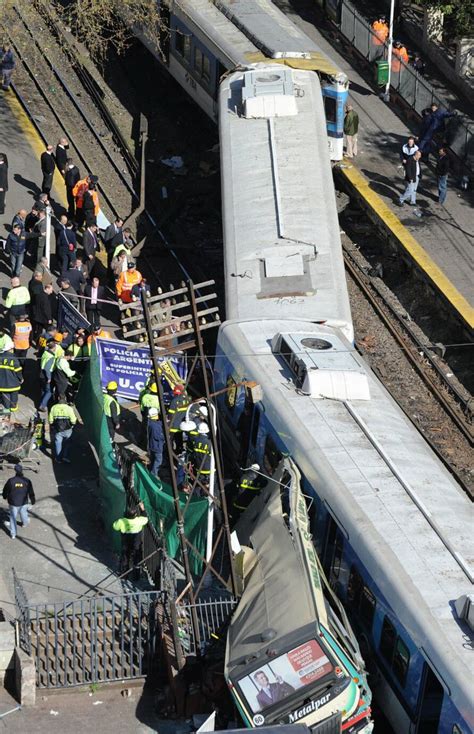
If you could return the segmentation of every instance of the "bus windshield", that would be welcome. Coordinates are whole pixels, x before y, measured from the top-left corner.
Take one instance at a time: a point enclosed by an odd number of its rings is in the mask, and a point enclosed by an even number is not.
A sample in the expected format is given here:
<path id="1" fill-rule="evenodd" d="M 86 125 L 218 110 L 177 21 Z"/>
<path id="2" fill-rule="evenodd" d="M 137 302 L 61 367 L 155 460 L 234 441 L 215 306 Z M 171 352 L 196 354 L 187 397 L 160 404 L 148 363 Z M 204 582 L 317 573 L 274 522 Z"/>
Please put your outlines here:
<path id="1" fill-rule="evenodd" d="M 273 659 L 238 681 L 239 686 L 253 713 L 259 712 L 286 698 L 298 690 L 316 682 L 332 672 L 333 666 L 326 654 L 317 641 L 313 639 Z"/>

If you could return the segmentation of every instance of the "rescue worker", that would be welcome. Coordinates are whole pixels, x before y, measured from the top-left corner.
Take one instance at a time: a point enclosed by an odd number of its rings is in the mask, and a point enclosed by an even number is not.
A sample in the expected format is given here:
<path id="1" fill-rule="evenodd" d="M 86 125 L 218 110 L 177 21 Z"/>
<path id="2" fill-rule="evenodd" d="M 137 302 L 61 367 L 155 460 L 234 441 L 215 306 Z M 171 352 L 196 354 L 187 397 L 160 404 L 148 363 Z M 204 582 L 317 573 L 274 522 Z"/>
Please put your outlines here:
<path id="1" fill-rule="evenodd" d="M 0 353 L 3 352 L 10 351 L 14 349 L 14 345 L 13 341 L 8 333 L 7 334 L 4 327 L 0 327 Z"/>
<path id="2" fill-rule="evenodd" d="M 52 378 L 56 365 L 57 361 L 61 355 L 62 349 L 58 343 L 54 339 L 50 339 L 47 343 L 42 355 L 40 365 L 40 381 L 42 390 L 40 402 L 38 409 L 39 412 L 46 412 L 48 404 L 52 396 Z"/>
<path id="3" fill-rule="evenodd" d="M 103 339 L 112 339 L 111 333 L 100 326 L 93 327 L 92 333 L 88 336 L 87 341 L 90 351 L 92 347 L 92 343 L 98 338 Z"/>
<path id="4" fill-rule="evenodd" d="M 110 381 L 106 387 L 106 392 L 104 396 L 104 411 L 111 440 L 113 441 L 115 433 L 120 428 L 120 418 L 121 408 L 116 396 L 118 386 L 115 381 Z"/>
<path id="5" fill-rule="evenodd" d="M 152 382 L 149 386 L 145 387 L 140 393 L 139 398 L 139 405 L 142 417 L 141 432 L 141 445 L 145 445 L 147 437 L 147 427 L 149 410 L 152 408 L 156 408 L 159 414 L 160 408 L 157 386 L 156 382 Z"/>
<path id="6" fill-rule="evenodd" d="M 252 464 L 250 469 L 243 470 L 238 481 L 237 494 L 232 505 L 232 517 L 234 522 L 242 512 L 249 506 L 252 501 L 268 483 L 268 481 L 258 473 L 260 469 L 259 464 Z"/>
<path id="7" fill-rule="evenodd" d="M 74 186 L 72 190 L 72 194 L 74 198 L 75 208 L 75 221 L 80 228 L 84 223 L 85 215 L 84 217 L 83 206 L 84 194 L 88 189 L 91 178 L 88 174 L 84 179 L 80 179 Z"/>
<path id="8" fill-rule="evenodd" d="M 167 411 L 169 422 L 169 429 L 172 436 L 175 452 L 180 453 L 183 449 L 183 432 L 180 427 L 182 422 L 185 418 L 187 410 L 190 404 L 190 398 L 187 394 L 184 385 L 178 384 L 173 389 L 173 397 Z"/>
<path id="9" fill-rule="evenodd" d="M 160 419 L 159 410 L 153 407 L 148 410 L 147 440 L 149 459 L 149 470 L 152 475 L 157 477 L 162 463 L 163 456 L 164 436 L 162 423 Z"/>
<path id="10" fill-rule="evenodd" d="M 90 359 L 90 346 L 86 341 L 84 334 L 78 334 L 75 338 L 74 342 L 67 348 L 66 353 L 70 358 L 73 369 L 80 375 L 82 375 Z"/>
<path id="11" fill-rule="evenodd" d="M 30 304 L 30 294 L 28 289 L 26 286 L 22 286 L 18 277 L 11 277 L 11 289 L 9 290 L 5 300 L 5 306 L 9 314 L 10 332 L 12 333 L 16 319 L 26 311 L 25 307 Z"/>
<path id="12" fill-rule="evenodd" d="M 145 513 L 144 505 L 140 502 L 137 508 L 131 508 L 126 511 L 124 517 L 118 519 L 112 524 L 113 529 L 122 534 L 122 549 L 120 563 L 120 572 L 123 574 L 134 569 L 131 581 L 139 579 L 139 570 L 137 566 L 140 561 L 140 554 L 143 529 L 148 522 L 148 518 Z"/>
<path id="13" fill-rule="evenodd" d="M 49 422 L 54 435 L 54 441 L 55 463 L 70 463 L 69 456 L 71 439 L 74 427 L 77 422 L 77 417 L 72 406 L 68 404 L 65 395 L 60 395 L 57 403 L 52 406 L 49 415 Z"/>
<path id="14" fill-rule="evenodd" d="M 88 188 L 84 193 L 83 198 L 83 212 L 86 228 L 97 224 L 97 218 L 100 209 L 98 193 L 96 187 L 98 180 L 97 176 L 91 176 Z"/>
<path id="15" fill-rule="evenodd" d="M 373 22 L 371 27 L 373 32 L 372 39 L 373 45 L 379 47 L 384 45 L 389 35 L 389 27 L 385 16 L 381 15 L 380 17 Z"/>
<path id="16" fill-rule="evenodd" d="M 391 68 L 393 73 L 400 73 L 402 69 L 402 61 L 406 64 L 408 63 L 409 59 L 407 51 L 404 45 L 400 41 L 396 41 L 393 46 L 392 55 L 392 59 Z"/>
<path id="17" fill-rule="evenodd" d="M 14 352 L 23 370 L 28 350 L 31 344 L 32 326 L 27 314 L 22 314 L 15 323 L 13 332 Z"/>
<path id="18" fill-rule="evenodd" d="M 195 475 L 201 483 L 208 485 L 211 472 L 211 466 L 212 444 L 209 435 L 209 427 L 207 423 L 201 422 L 197 427 L 197 436 L 192 439 L 192 450 L 191 461 Z"/>
<path id="19" fill-rule="evenodd" d="M 142 275 L 136 268 L 135 262 L 132 261 L 128 263 L 127 271 L 121 273 L 116 285 L 116 293 L 120 303 L 131 303 L 133 299 L 132 296 L 132 291 L 133 287 L 140 284 L 142 280 Z"/>
<path id="20" fill-rule="evenodd" d="M 75 371 L 69 366 L 70 355 L 67 355 L 63 353 L 56 361 L 56 364 L 52 376 L 52 382 L 55 390 L 55 394 L 57 398 L 62 395 L 67 395 L 71 388 L 73 383 L 78 382 L 78 378 Z"/>
<path id="21" fill-rule="evenodd" d="M 0 356 L 0 402 L 5 412 L 11 413 L 18 411 L 18 396 L 21 385 L 23 381 L 22 374 L 22 368 L 16 356 L 10 352 L 3 352 Z"/>

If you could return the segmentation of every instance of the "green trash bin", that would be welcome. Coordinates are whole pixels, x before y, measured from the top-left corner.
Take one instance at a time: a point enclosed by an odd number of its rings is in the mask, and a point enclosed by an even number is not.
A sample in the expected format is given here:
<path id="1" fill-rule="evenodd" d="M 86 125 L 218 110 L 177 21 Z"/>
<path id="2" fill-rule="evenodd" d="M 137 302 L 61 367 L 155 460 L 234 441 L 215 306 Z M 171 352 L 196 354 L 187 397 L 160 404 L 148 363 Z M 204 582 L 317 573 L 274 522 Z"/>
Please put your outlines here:
<path id="1" fill-rule="evenodd" d="M 389 76 L 389 68 L 388 61 L 384 60 L 376 60 L 376 81 L 378 86 L 384 86 L 387 84 Z"/>

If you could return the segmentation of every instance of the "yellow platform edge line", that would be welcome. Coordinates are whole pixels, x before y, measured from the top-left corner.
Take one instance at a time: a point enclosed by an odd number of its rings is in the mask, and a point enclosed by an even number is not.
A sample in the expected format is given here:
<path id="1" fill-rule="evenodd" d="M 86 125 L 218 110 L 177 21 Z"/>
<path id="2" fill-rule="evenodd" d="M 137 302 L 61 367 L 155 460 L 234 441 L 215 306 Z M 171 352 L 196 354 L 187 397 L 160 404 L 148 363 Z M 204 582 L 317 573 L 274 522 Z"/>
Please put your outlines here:
<path id="1" fill-rule="evenodd" d="M 352 163 L 350 167 L 339 169 L 350 183 L 354 186 L 378 217 L 387 227 L 413 259 L 428 276 L 435 286 L 453 306 L 467 324 L 472 328 L 474 327 L 474 309 L 443 272 L 414 237 L 400 221 L 396 215 L 370 186 L 368 181 Z"/>
<path id="2" fill-rule="evenodd" d="M 40 172 L 40 158 L 45 149 L 45 145 L 35 126 L 28 116 L 13 90 L 12 93 L 5 94 L 3 98 L 8 105 L 12 114 L 16 119 L 26 138 L 30 146 L 38 159 L 38 168 Z M 62 204 L 67 208 L 67 200 L 63 178 L 56 167 L 54 174 L 54 184 L 55 200 Z"/>

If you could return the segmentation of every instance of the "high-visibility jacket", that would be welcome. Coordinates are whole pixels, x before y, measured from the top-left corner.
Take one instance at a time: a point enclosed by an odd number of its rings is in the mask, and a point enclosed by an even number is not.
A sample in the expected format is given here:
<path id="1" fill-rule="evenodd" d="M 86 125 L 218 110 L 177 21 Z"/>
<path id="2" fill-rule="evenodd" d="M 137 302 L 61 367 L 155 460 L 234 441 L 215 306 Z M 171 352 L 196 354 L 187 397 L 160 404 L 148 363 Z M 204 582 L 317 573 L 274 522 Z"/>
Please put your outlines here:
<path id="1" fill-rule="evenodd" d="M 105 339 L 112 339 L 111 333 L 105 330 L 106 329 L 101 328 L 100 332 L 97 334 L 91 334 L 87 339 L 87 344 L 90 348 L 91 347 L 92 343 L 96 338 Z"/>
<path id="2" fill-rule="evenodd" d="M 142 275 L 138 270 L 130 271 L 128 270 L 121 273 L 116 285 L 116 295 L 125 303 L 130 303 L 132 299 L 132 291 L 133 287 L 140 284 L 142 280 Z"/>
<path id="3" fill-rule="evenodd" d="M 65 394 L 70 384 L 70 380 L 76 376 L 76 372 L 70 367 L 67 359 L 65 359 L 64 355 L 57 359 L 53 374 L 53 380 L 58 394 L 61 395 Z"/>
<path id="4" fill-rule="evenodd" d="M 125 243 L 120 243 L 115 248 L 113 253 L 112 258 L 118 257 L 119 253 L 124 251 L 129 259 L 131 256 L 131 249 L 124 244 Z"/>
<path id="5" fill-rule="evenodd" d="M 119 417 L 121 412 L 121 408 L 116 398 L 112 395 L 105 393 L 104 396 L 104 413 L 107 419 L 112 425 L 116 426 L 119 422 Z"/>
<path id="6" fill-rule="evenodd" d="M 191 401 L 189 396 L 185 394 L 174 396 L 167 411 L 170 423 L 170 432 L 175 433 L 180 432 L 180 424 L 185 418 L 186 413 Z"/>
<path id="7" fill-rule="evenodd" d="M 78 181 L 72 190 L 72 193 L 75 198 L 75 202 L 76 208 L 82 208 L 83 204 L 84 193 L 88 190 L 88 184 L 87 177 Z"/>
<path id="8" fill-rule="evenodd" d="M 404 46 L 400 48 L 393 48 L 392 55 L 392 62 L 391 67 L 393 72 L 397 73 L 401 71 L 402 66 L 401 61 L 407 64 L 409 59 L 407 51 Z"/>
<path id="9" fill-rule="evenodd" d="M 145 389 L 140 393 L 139 399 L 139 403 L 142 414 L 148 416 L 148 412 L 151 407 L 155 408 L 159 411 L 160 409 L 159 398 L 157 394 L 151 392 Z"/>
<path id="10" fill-rule="evenodd" d="M 22 350 L 28 349 L 30 345 L 30 336 L 32 331 L 32 327 L 30 321 L 16 321 L 14 328 L 13 340 L 15 349 Z"/>
<path id="11" fill-rule="evenodd" d="M 372 36 L 372 40 L 375 45 L 383 45 L 387 39 L 389 35 L 389 28 L 387 24 L 376 19 L 372 25 L 372 29 L 375 35 Z"/>
<path id="12" fill-rule="evenodd" d="M 56 431 L 63 431 L 68 430 L 77 423 L 77 418 L 72 406 L 65 403 L 56 403 L 51 409 L 49 415 L 49 422 Z"/>
<path id="13" fill-rule="evenodd" d="M 139 516 L 134 518 L 127 518 L 123 517 L 118 519 L 114 522 L 112 526 L 114 530 L 121 532 L 123 534 L 136 534 L 140 533 L 143 528 L 148 522 L 148 518 L 144 516 Z"/>
<path id="14" fill-rule="evenodd" d="M 4 334 L 0 336 L 0 352 L 8 351 L 14 348 L 14 344 L 12 339 L 11 338 L 8 334 Z"/>
<path id="15" fill-rule="evenodd" d="M 85 343 L 82 345 L 78 345 L 77 343 L 73 343 L 66 349 L 66 354 L 70 355 L 72 361 L 77 362 L 82 362 L 89 361 L 91 352 L 89 343 Z"/>
<path id="16" fill-rule="evenodd" d="M 51 379 L 52 373 L 55 370 L 57 362 L 60 357 L 58 351 L 58 347 L 54 350 L 56 351 L 52 352 L 46 348 L 41 357 L 40 367 L 42 375 L 48 379 Z"/>
<path id="17" fill-rule="evenodd" d="M 5 305 L 7 309 L 15 306 L 21 305 L 25 305 L 29 304 L 31 299 L 29 291 L 27 287 L 23 286 L 18 286 L 10 289 L 8 293 L 5 301 Z"/>
<path id="18" fill-rule="evenodd" d="M 4 353 L 2 358 L 0 354 L 0 392 L 14 392 L 20 390 L 22 378 L 22 369 L 18 360 L 12 353 L 8 354 Z"/>
<path id="19" fill-rule="evenodd" d="M 212 446 L 210 438 L 207 436 L 202 434 L 192 442 L 192 462 L 196 472 L 199 474 L 210 475 L 211 473 L 211 460 Z"/>

